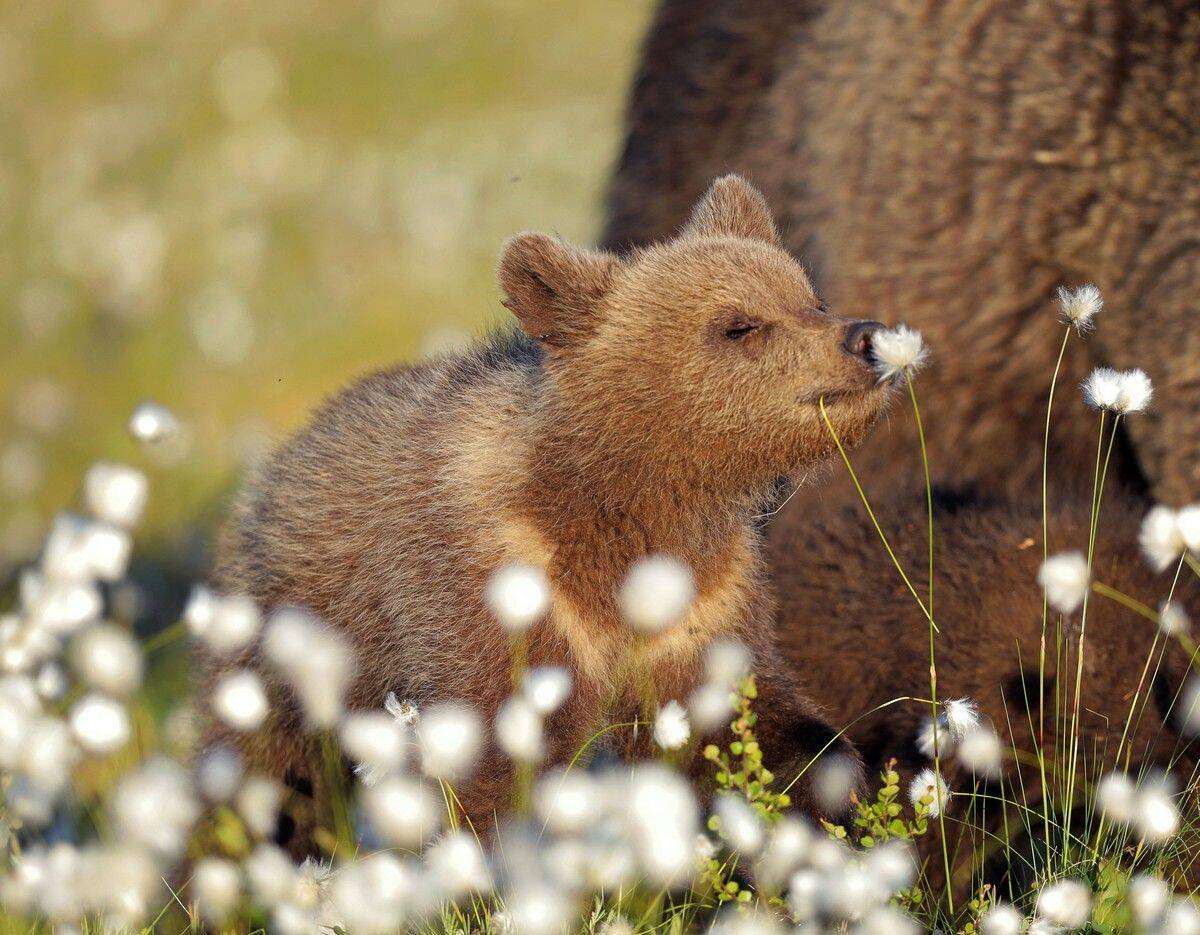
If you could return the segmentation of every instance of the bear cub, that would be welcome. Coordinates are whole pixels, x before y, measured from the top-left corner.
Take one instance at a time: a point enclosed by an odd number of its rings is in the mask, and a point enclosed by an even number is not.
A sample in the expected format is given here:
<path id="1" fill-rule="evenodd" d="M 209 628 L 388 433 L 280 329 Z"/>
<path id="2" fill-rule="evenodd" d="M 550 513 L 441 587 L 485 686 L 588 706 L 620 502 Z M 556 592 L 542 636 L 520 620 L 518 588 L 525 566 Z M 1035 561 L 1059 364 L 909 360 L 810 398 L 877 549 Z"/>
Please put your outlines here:
<path id="1" fill-rule="evenodd" d="M 545 234 L 523 233 L 506 244 L 498 272 L 506 303 L 520 325 L 468 353 L 370 375 L 329 401 L 247 484 L 224 540 L 218 578 L 222 591 L 250 595 L 264 610 L 290 605 L 308 609 L 346 636 L 357 652 L 357 672 L 347 700 L 350 708 L 378 708 L 389 691 L 420 704 L 463 699 L 490 722 L 512 686 L 509 637 L 487 610 L 486 587 L 496 571 L 519 563 L 545 570 L 550 608 L 525 634 L 527 664 L 564 666 L 574 677 L 570 700 L 547 721 L 547 763 L 568 759 L 607 717 L 623 722 L 636 715 L 647 678 L 659 703 L 685 698 L 700 683 L 705 649 L 717 639 L 736 638 L 750 648 L 760 681 L 760 736 L 770 765 L 797 769 L 828 744 L 853 757 L 777 663 L 756 515 L 780 477 L 806 471 L 835 452 L 817 406 L 821 397 L 844 443 L 857 444 L 877 421 L 892 393 L 871 368 L 873 323 L 848 321 L 827 313 L 798 262 L 782 249 L 768 209 L 759 193 L 737 176 L 716 180 L 678 236 L 625 257 L 573 247 Z M 619 610 L 617 592 L 633 565 L 651 555 L 667 555 L 692 570 L 696 594 L 688 612 L 666 631 L 635 641 Z M 252 767 L 311 789 L 310 754 L 297 714 L 250 738 L 209 733 L 240 746 Z M 511 766 L 493 745 L 458 794 L 469 819 L 485 828 L 511 797 Z M 816 809 L 802 783 L 793 796 L 803 808 Z M 271 688 L 295 712 L 282 685 Z"/>

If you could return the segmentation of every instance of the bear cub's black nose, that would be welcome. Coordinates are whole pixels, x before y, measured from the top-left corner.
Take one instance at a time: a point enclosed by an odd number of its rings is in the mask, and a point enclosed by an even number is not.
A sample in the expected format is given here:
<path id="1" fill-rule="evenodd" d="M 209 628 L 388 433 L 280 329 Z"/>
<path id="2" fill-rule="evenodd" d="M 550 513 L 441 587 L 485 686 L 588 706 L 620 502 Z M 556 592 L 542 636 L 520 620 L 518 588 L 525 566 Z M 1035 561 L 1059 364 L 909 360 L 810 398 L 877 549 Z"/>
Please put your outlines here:
<path id="1" fill-rule="evenodd" d="M 875 334 L 886 327 L 881 323 L 876 321 L 856 321 L 847 326 L 843 346 L 849 353 L 862 357 L 869 362 L 873 359 L 873 339 Z"/>

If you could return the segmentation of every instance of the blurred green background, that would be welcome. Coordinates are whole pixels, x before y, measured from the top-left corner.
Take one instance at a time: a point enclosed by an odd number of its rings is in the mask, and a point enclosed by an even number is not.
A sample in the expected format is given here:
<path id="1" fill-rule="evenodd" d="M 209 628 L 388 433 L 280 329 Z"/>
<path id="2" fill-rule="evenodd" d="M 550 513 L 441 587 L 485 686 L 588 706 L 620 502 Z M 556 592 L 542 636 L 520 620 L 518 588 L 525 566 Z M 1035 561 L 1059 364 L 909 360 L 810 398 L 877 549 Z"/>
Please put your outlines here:
<path id="1" fill-rule="evenodd" d="M 323 0 L 44 0 L 0 3 L 0 566 L 30 558 L 52 513 L 78 503 L 81 475 L 97 459 L 126 461 L 150 473 L 153 497 L 138 549 L 200 574 L 208 539 L 242 470 L 299 423 L 320 399 L 364 371 L 460 342 L 503 314 L 493 278 L 498 246 L 514 231 L 536 227 L 588 242 L 598 227 L 604 181 L 620 142 L 621 109 L 651 0 Z M 172 444 L 145 451 L 126 434 L 130 410 L 146 398 L 169 405 L 185 428 Z"/>

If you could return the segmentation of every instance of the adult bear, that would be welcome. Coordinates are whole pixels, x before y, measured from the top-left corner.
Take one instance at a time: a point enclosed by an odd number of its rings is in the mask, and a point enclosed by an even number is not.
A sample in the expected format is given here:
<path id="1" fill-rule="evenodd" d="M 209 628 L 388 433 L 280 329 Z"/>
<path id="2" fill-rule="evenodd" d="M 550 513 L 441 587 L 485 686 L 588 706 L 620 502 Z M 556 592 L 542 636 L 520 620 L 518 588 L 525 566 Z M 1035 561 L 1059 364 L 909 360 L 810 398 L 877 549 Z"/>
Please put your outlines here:
<path id="1" fill-rule="evenodd" d="M 629 113 L 629 134 L 611 190 L 603 246 L 616 251 L 661 239 L 682 225 L 692 204 L 714 175 L 737 170 L 763 189 L 790 248 L 804 259 L 833 306 L 858 316 L 913 324 L 924 332 L 936 356 L 920 387 L 935 472 L 994 491 L 1037 489 L 1049 381 L 1062 334 L 1051 299 L 1058 285 L 1095 282 L 1108 304 L 1084 352 L 1068 353 L 1059 393 L 1070 393 L 1092 366 L 1143 367 L 1155 381 L 1158 399 L 1150 414 L 1129 420 L 1121 476 L 1166 501 L 1181 501 L 1200 490 L 1200 334 L 1195 327 L 1200 288 L 1200 5 L 1191 0 L 856 0 L 664 0 L 650 30 Z M 1055 408 L 1051 465 L 1090 463 L 1095 443 L 1096 416 L 1075 404 Z M 868 474 L 914 456 L 913 420 L 902 417 L 865 447 L 859 457 Z"/>

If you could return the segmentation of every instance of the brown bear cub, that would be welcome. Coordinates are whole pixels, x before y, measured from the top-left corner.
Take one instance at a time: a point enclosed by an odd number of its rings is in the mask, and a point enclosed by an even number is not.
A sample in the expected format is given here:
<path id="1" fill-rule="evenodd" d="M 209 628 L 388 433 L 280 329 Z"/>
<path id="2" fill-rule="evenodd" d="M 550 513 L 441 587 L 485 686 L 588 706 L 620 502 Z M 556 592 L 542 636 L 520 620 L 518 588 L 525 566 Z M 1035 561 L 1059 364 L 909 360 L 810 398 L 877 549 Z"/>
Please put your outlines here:
<path id="1" fill-rule="evenodd" d="M 678 237 L 623 257 L 572 247 L 544 234 L 524 233 L 506 244 L 498 271 L 506 302 L 521 326 L 468 354 L 377 372 L 330 400 L 248 485 L 225 540 L 218 582 L 225 591 L 247 593 L 264 608 L 302 605 L 344 634 L 357 650 L 358 668 L 348 701 L 352 708 L 377 708 L 389 690 L 420 705 L 443 699 L 465 699 L 489 720 L 511 688 L 509 639 L 485 608 L 485 587 L 496 570 L 519 562 L 546 570 L 552 609 L 526 634 L 529 665 L 566 665 L 575 680 L 570 701 L 547 722 L 549 763 L 570 756 L 606 717 L 626 721 L 638 708 L 638 692 L 628 679 L 631 632 L 621 617 L 615 595 L 633 564 L 652 553 L 670 555 L 692 569 L 697 597 L 683 620 L 638 645 L 659 701 L 684 698 L 698 684 L 705 648 L 719 637 L 738 638 L 750 647 L 761 679 L 762 747 L 778 766 L 799 765 L 831 741 L 832 733 L 776 663 L 756 515 L 780 476 L 804 470 L 834 453 L 817 406 L 822 397 L 843 440 L 857 444 L 874 424 L 892 393 L 871 368 L 872 323 L 839 319 L 827 313 L 798 263 L 781 248 L 766 203 L 750 185 L 733 175 L 716 181 Z M 241 744 L 254 766 L 301 785 L 311 780 L 302 733 L 286 726 Z M 489 749 L 471 782 L 456 792 L 478 828 L 510 801 L 509 767 L 496 749 Z M 799 804 L 816 811 L 800 788 Z"/>

